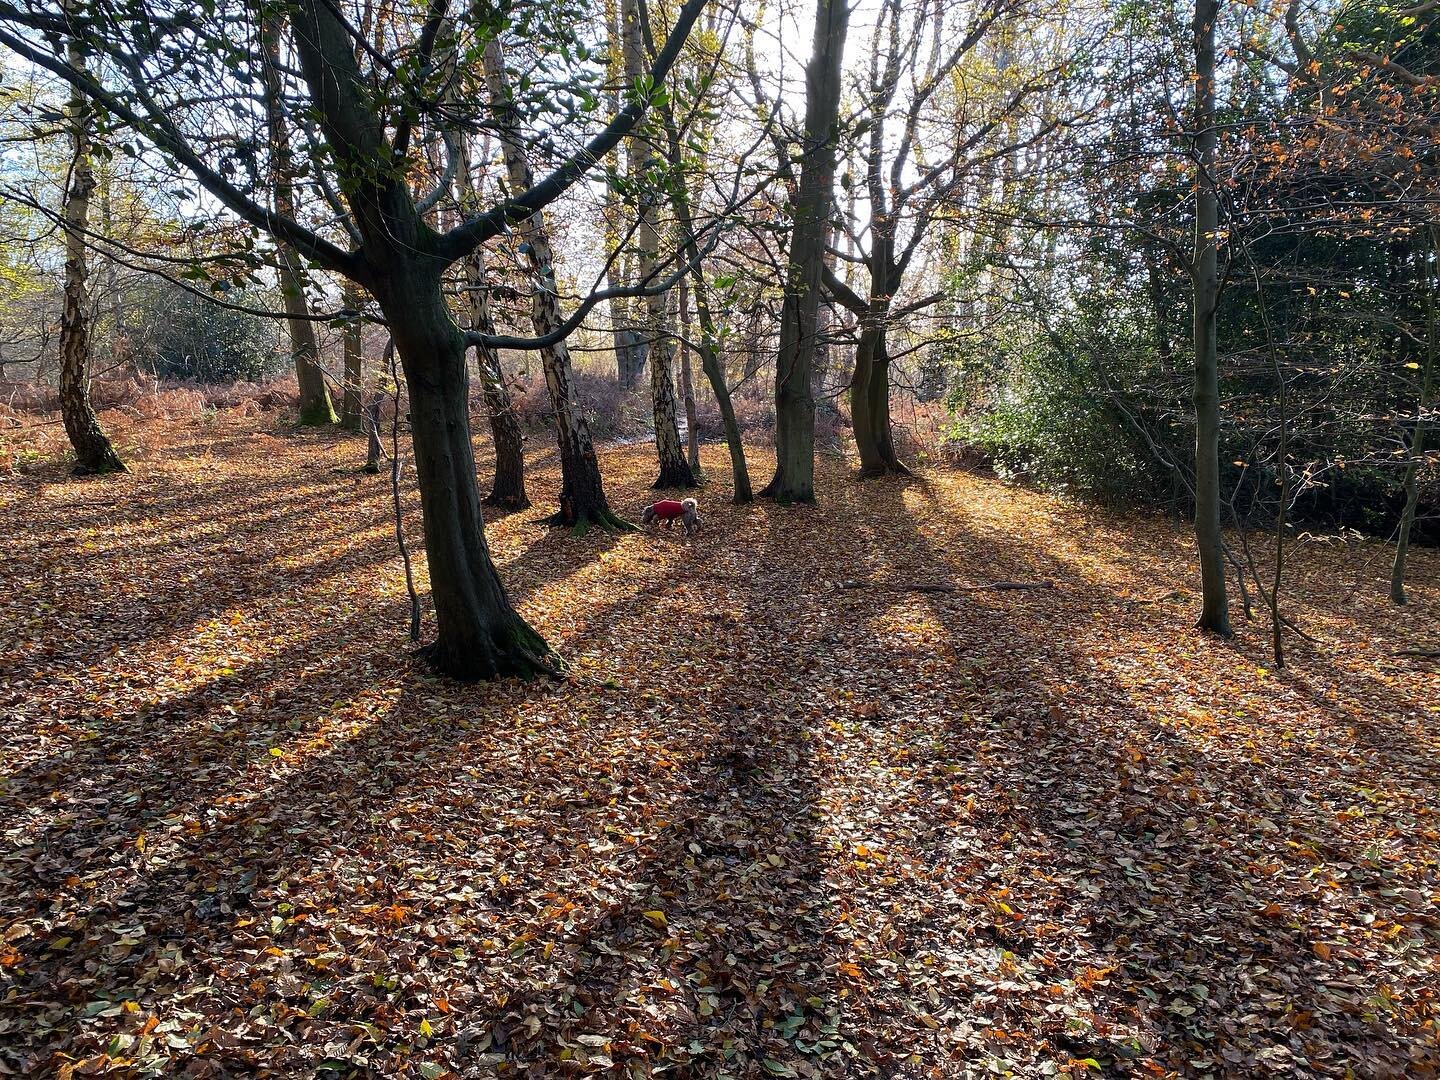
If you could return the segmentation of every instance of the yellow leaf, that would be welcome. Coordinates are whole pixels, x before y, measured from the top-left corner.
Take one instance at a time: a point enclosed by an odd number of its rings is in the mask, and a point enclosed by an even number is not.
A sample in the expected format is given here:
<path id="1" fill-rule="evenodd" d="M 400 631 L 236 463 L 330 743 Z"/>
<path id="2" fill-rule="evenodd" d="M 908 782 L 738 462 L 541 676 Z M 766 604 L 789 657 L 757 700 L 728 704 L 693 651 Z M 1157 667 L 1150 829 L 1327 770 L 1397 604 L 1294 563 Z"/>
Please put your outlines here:
<path id="1" fill-rule="evenodd" d="M 664 928 L 668 925 L 666 915 L 662 910 L 656 909 L 657 910 L 646 911 L 642 913 L 645 918 L 657 927 Z"/>

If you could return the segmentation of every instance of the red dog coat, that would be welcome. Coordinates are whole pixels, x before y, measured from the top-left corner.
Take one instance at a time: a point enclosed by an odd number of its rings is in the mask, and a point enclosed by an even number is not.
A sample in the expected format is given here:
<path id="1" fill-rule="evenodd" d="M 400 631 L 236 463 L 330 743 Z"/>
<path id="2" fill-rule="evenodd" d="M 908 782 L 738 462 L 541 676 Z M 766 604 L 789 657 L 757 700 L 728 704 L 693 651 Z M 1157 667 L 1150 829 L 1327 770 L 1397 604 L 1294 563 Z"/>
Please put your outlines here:
<path id="1" fill-rule="evenodd" d="M 653 510 L 657 518 L 668 521 L 681 517 L 684 512 L 684 507 L 681 501 L 675 500 L 663 500 L 653 504 Z"/>

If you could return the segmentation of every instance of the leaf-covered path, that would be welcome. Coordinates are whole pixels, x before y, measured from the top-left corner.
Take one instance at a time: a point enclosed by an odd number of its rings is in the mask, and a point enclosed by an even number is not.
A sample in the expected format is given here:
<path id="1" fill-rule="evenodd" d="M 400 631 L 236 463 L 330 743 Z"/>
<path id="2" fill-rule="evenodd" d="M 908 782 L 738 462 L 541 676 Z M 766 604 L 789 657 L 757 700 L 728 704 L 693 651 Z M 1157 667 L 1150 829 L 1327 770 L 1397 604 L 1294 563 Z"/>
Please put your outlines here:
<path id="1" fill-rule="evenodd" d="M 67 1076 L 677 1076 L 1432 1075 L 1436 1069 L 1440 933 L 1440 679 L 1431 660 L 1393 653 L 1440 646 L 1436 552 L 1415 553 L 1411 608 L 1388 609 L 1375 549 L 1306 546 L 1293 573 L 1294 616 L 1319 643 L 1293 642 L 1293 668 L 1272 672 L 1260 619 L 1226 645 L 1193 632 L 1192 549 L 1185 527 L 1159 518 L 1113 516 L 961 473 L 857 484 L 836 461 L 822 467 L 819 507 L 728 506 L 722 449 L 706 448 L 705 531 L 574 538 L 534 525 L 558 485 L 553 451 L 533 455 L 533 511 L 493 521 L 489 538 L 519 607 L 571 662 L 568 682 L 463 686 L 437 679 L 410 656 L 385 481 L 352 473 L 361 443 L 222 427 L 155 431 L 131 475 L 99 482 L 15 477 L 0 486 L 0 736 L 0 1074 Z M 655 465 L 643 445 L 603 455 L 613 500 L 637 514 Z M 913 591 L 892 585 L 976 585 L 1000 579 L 1055 582 L 1037 591 Z"/>

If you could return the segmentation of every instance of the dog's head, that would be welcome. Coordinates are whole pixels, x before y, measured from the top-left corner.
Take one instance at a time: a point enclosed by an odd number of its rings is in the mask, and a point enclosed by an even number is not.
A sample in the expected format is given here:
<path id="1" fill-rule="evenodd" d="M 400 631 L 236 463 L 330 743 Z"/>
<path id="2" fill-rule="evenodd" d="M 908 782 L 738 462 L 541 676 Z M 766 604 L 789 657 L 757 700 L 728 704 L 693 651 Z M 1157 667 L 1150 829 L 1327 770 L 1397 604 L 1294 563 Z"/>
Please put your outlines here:
<path id="1" fill-rule="evenodd" d="M 686 511 L 693 513 L 698 510 L 698 503 L 696 499 L 692 498 L 683 499 L 682 505 Z"/>

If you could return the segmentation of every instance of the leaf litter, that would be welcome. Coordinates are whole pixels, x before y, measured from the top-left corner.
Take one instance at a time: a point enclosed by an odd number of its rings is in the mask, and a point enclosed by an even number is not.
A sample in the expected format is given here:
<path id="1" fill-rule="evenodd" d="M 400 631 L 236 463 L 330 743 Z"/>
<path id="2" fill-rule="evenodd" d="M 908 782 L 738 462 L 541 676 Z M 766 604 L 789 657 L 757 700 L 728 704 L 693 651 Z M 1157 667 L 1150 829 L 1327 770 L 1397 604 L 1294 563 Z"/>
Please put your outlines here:
<path id="1" fill-rule="evenodd" d="M 1373 548 L 1309 545 L 1295 552 L 1287 602 L 1306 632 L 1285 671 L 1271 670 L 1262 619 L 1223 644 L 1193 631 L 1192 545 L 1184 525 L 1153 516 L 1110 514 L 959 472 L 857 484 L 838 461 L 822 460 L 818 507 L 730 506 L 723 449 L 706 447 L 705 530 L 691 542 L 670 533 L 574 536 L 537 527 L 538 510 L 492 519 L 487 535 L 517 606 L 570 661 L 566 682 L 458 685 L 434 676 L 408 649 L 403 585 L 384 484 L 352 471 L 361 447 L 349 438 L 280 438 L 236 424 L 148 430 L 131 475 L 85 483 L 43 471 L 0 486 L 6 557 L 0 564 L 0 826 L 0 1074 L 72 1076 L 584 1076 L 1425 1076 L 1437 1072 L 1439 678 L 1432 662 L 1393 653 L 1437 642 L 1436 552 L 1416 552 L 1411 606 L 1390 608 Z M 606 481 L 615 506 L 638 514 L 655 466 L 646 446 L 607 451 Z M 553 454 L 533 452 L 529 486 L 540 509 L 559 488 Z M 1052 582 L 1038 591 L 972 589 L 999 580 Z"/>

